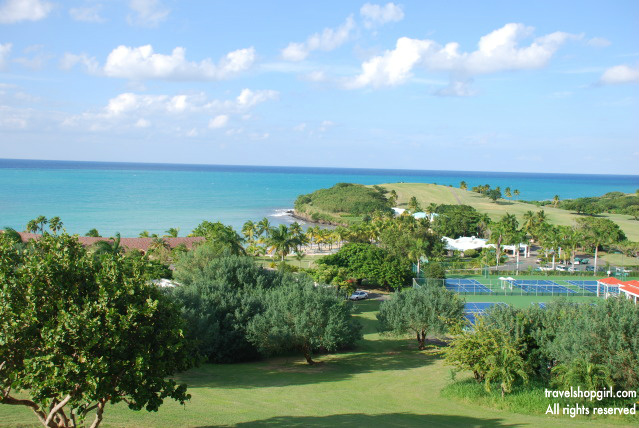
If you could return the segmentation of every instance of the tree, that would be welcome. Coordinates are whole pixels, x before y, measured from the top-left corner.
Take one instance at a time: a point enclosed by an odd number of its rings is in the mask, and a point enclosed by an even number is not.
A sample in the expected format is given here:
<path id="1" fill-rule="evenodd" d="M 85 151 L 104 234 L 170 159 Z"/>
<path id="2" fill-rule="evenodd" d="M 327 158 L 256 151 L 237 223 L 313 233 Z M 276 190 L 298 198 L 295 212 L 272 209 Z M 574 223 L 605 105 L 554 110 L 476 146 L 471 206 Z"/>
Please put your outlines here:
<path id="1" fill-rule="evenodd" d="M 242 245 L 243 240 L 241 236 L 230 226 L 225 225 L 220 222 L 216 222 L 202 221 L 192 232 L 189 236 L 199 236 L 204 237 L 207 242 L 215 243 L 228 248 L 231 254 L 238 255 L 245 255 L 245 251 Z"/>
<path id="2" fill-rule="evenodd" d="M 464 301 L 457 295 L 440 286 L 426 286 L 418 288 L 409 288 L 395 293 L 390 300 L 382 303 L 377 317 L 380 322 L 380 330 L 398 335 L 411 334 L 417 338 L 418 345 L 420 350 L 425 349 L 425 343 L 427 335 L 439 335 L 447 332 L 461 323 L 463 317 Z"/>
<path id="3" fill-rule="evenodd" d="M 412 196 L 409 201 L 407 206 L 409 211 L 413 212 L 411 213 L 419 212 L 421 211 L 421 207 L 415 196 Z"/>
<path id="4" fill-rule="evenodd" d="M 517 189 L 516 188 L 513 192 L 514 195 L 517 199 L 520 194 L 520 191 Z"/>
<path id="5" fill-rule="evenodd" d="M 351 243 L 344 246 L 336 253 L 321 258 L 316 262 L 319 276 L 330 282 L 337 278 L 326 274 L 330 272 L 334 274 L 341 268 L 348 277 L 356 279 L 358 287 L 364 279 L 371 283 L 387 287 L 398 288 L 409 284 L 411 276 L 411 267 L 409 262 L 394 256 L 388 251 L 371 244 L 359 243 Z"/>
<path id="6" fill-rule="evenodd" d="M 0 235 L 0 338 L 0 404 L 25 406 L 31 409 L 44 427 L 78 427 L 92 411 L 96 411 L 91 427 L 98 427 L 103 419 L 106 404 L 126 401 L 132 410 L 156 411 L 166 397 L 183 403 L 190 398 L 184 385 L 178 385 L 168 377 L 193 365 L 191 352 L 182 335 L 184 323 L 176 306 L 159 290 L 147 282 L 141 265 L 133 269 L 125 268 L 122 254 L 108 254 L 97 261 L 88 254 L 77 238 L 64 233 L 57 235 L 44 232 L 40 240 L 31 240 L 25 252 L 18 253 L 9 242 Z"/>
<path id="7" fill-rule="evenodd" d="M 558 202 L 559 204 L 560 199 L 559 195 L 555 195 L 553 198 L 553 207 L 555 207 L 556 209 Z"/>
<path id="8" fill-rule="evenodd" d="M 169 229 L 165 231 L 166 237 L 174 237 L 174 238 L 178 237 L 179 232 L 180 228 L 169 228 Z"/>
<path id="9" fill-rule="evenodd" d="M 273 228 L 271 229 L 268 237 L 265 242 L 269 250 L 276 254 L 280 255 L 282 261 L 293 249 L 297 247 L 298 240 L 290 232 L 287 226 L 281 223 L 278 228 Z"/>
<path id="10" fill-rule="evenodd" d="M 48 219 L 44 216 L 40 215 L 36 219 L 30 220 L 27 224 L 26 228 L 26 232 L 36 233 L 41 232 L 39 233 L 44 233 L 45 230 L 44 227 L 48 222 Z"/>
<path id="11" fill-rule="evenodd" d="M 249 220 L 243 224 L 242 231 L 242 233 L 249 244 L 253 244 L 256 234 L 257 236 L 258 227 L 253 221 Z"/>
<path id="12" fill-rule="evenodd" d="M 397 192 L 394 189 L 390 191 L 390 195 L 388 199 L 389 203 L 390 206 L 394 206 L 397 204 L 398 196 Z"/>
<path id="13" fill-rule="evenodd" d="M 505 243 L 509 243 L 519 237 L 517 234 L 518 222 L 514 215 L 506 214 L 498 222 L 491 224 L 491 234 L 489 242 L 494 243 L 496 248 L 496 265 L 499 265 L 501 253 L 501 245 Z"/>
<path id="14" fill-rule="evenodd" d="M 312 357 L 314 352 L 320 349 L 334 351 L 351 345 L 361 338 L 361 326 L 351 315 L 351 303 L 338 294 L 334 288 L 316 287 L 306 279 L 299 282 L 292 282 L 274 289 L 264 297 L 265 310 L 250 321 L 247 328 L 249 340 L 257 346 L 264 354 L 269 355 L 294 350 L 302 352 L 308 364 L 314 364 Z"/>
<path id="15" fill-rule="evenodd" d="M 93 244 L 93 252 L 96 256 L 100 256 L 103 254 L 110 254 L 114 255 L 123 253 L 124 251 L 120 244 L 121 238 L 119 233 L 115 233 L 115 237 L 111 238 L 111 241 L 106 240 L 102 240 L 98 241 Z"/>
<path id="16" fill-rule="evenodd" d="M 586 390 L 592 390 L 594 391 L 613 387 L 614 383 L 609 369 L 606 365 L 593 363 L 583 358 L 579 358 L 567 363 L 563 363 L 556 366 L 551 370 L 553 375 L 552 384 L 555 388 L 566 389 L 572 387 L 581 387 Z"/>
<path id="17" fill-rule="evenodd" d="M 94 228 L 90 230 L 84 235 L 87 237 L 101 237 L 101 236 L 97 229 Z"/>
<path id="18" fill-rule="evenodd" d="M 465 181 L 461 181 L 460 184 L 460 189 L 463 190 L 467 190 L 468 187 L 466 182 Z"/>
<path id="19" fill-rule="evenodd" d="M 626 236 L 617 224 L 606 218 L 599 218 L 587 217 L 585 218 L 579 218 L 577 221 L 579 229 L 581 230 L 587 243 L 595 249 L 595 255 L 593 275 L 597 276 L 598 246 L 607 245 L 626 240 Z"/>
<path id="20" fill-rule="evenodd" d="M 512 196 L 511 190 L 510 187 L 506 187 L 505 190 L 505 196 L 509 198 L 513 197 Z"/>
<path id="21" fill-rule="evenodd" d="M 502 196 L 501 191 L 498 189 L 493 189 L 486 192 L 486 196 L 494 202 L 496 203 L 498 199 L 500 199 Z"/>
<path id="22" fill-rule="evenodd" d="M 520 343 L 516 342 L 505 330 L 486 324 L 480 317 L 473 330 L 465 331 L 453 340 L 446 352 L 446 359 L 448 363 L 460 369 L 472 371 L 477 382 L 485 382 L 486 391 L 490 391 L 492 382 L 499 382 L 502 396 L 512 391 L 512 387 L 519 377 L 526 382 L 529 377 L 529 368 L 520 352 Z"/>
<path id="23" fill-rule="evenodd" d="M 455 239 L 464 236 L 476 235 L 478 229 L 478 225 L 482 218 L 479 212 L 473 207 L 466 205 L 439 205 L 436 210 L 438 217 L 433 221 L 432 228 L 437 234 Z"/>

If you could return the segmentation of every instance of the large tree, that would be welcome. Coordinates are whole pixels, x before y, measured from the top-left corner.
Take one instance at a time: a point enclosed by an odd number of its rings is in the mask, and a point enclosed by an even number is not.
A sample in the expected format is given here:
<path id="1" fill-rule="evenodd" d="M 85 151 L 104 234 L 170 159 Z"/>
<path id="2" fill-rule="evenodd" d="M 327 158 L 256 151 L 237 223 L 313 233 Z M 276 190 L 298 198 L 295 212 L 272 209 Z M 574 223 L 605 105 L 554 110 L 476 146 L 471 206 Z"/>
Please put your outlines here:
<path id="1" fill-rule="evenodd" d="M 365 279 L 370 283 L 388 287 L 398 288 L 410 284 L 411 272 L 411 266 L 408 260 L 394 256 L 386 250 L 371 244 L 354 244 L 350 243 L 342 247 L 337 253 L 323 257 L 317 261 L 319 276 L 342 269 L 345 275 L 356 280 L 359 286 Z M 322 277 L 324 281 L 331 282 L 332 278 Z"/>
<path id="2" fill-rule="evenodd" d="M 582 233 L 586 243 L 595 249 L 594 270 L 593 275 L 597 275 L 598 251 L 600 246 L 613 244 L 626 240 L 626 236 L 617 224 L 610 220 L 605 218 L 589 217 L 577 219 L 578 226 Z"/>
<path id="3" fill-rule="evenodd" d="M 302 278 L 299 282 L 294 281 L 284 286 L 275 288 L 264 297 L 265 310 L 250 321 L 247 328 L 249 340 L 255 344 L 264 354 L 269 355 L 294 350 L 302 352 L 308 364 L 314 364 L 312 357 L 314 352 L 320 349 L 334 351 L 352 344 L 361 337 L 361 326 L 351 315 L 351 302 L 347 301 L 332 288 L 317 287 Z"/>
<path id="4" fill-rule="evenodd" d="M 184 385 L 177 385 L 169 376 L 190 367 L 193 363 L 190 350 L 182 334 L 184 323 L 177 308 L 161 291 L 148 283 L 141 264 L 127 269 L 122 255 L 110 253 L 97 259 L 89 255 L 74 236 L 44 233 L 40 239 L 31 241 L 25 251 L 19 253 L 9 241 L 0 236 L 0 375 L 0 404 L 26 406 L 33 411 L 43 426 L 51 428 L 78 427 L 94 411 L 92 428 L 100 425 L 107 405 L 124 401 L 134 410 L 156 411 L 166 397 L 183 403 L 189 398 Z"/>
<path id="5" fill-rule="evenodd" d="M 420 351 L 424 349 L 427 335 L 443 334 L 459 325 L 462 321 L 464 306 L 464 300 L 457 295 L 440 286 L 425 286 L 418 288 L 411 288 L 395 293 L 390 300 L 382 303 L 377 317 L 380 322 L 380 330 L 400 335 L 409 334 L 416 336 Z"/>

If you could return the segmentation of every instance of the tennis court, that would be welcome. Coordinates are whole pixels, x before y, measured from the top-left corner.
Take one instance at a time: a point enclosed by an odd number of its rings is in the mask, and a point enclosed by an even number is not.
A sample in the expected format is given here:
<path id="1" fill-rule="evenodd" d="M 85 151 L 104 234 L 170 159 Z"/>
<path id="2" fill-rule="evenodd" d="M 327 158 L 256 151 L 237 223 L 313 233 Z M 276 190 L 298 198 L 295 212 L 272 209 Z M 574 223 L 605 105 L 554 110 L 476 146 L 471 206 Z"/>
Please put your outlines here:
<path id="1" fill-rule="evenodd" d="M 561 285 L 549 280 L 514 280 L 516 281 L 511 281 L 513 285 L 520 288 L 526 293 L 543 294 L 564 294 L 566 295 L 577 292 L 565 286 Z"/>
<path id="2" fill-rule="evenodd" d="M 506 304 L 501 302 L 466 302 L 464 310 L 464 315 L 470 323 L 474 325 L 476 321 L 476 317 L 483 315 L 488 309 L 495 305 L 502 304 Z"/>
<path id="3" fill-rule="evenodd" d="M 591 293 L 597 293 L 597 281 L 581 281 L 569 280 L 571 281 L 566 281 L 570 284 L 576 286 L 585 290 Z"/>
<path id="4" fill-rule="evenodd" d="M 445 279 L 445 287 L 449 290 L 461 293 L 490 293 L 493 291 L 478 281 L 474 279 Z"/>

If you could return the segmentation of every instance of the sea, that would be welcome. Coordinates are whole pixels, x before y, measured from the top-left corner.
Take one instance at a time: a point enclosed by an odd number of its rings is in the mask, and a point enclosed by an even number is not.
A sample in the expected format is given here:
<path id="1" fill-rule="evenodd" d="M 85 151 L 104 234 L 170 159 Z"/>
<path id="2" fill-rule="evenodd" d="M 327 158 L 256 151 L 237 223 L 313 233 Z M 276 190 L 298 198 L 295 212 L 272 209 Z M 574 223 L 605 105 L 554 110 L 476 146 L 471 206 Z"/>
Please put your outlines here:
<path id="1" fill-rule="evenodd" d="M 28 221 L 40 215 L 60 217 L 67 232 L 82 235 L 94 227 L 104 236 L 111 236 L 118 232 L 124 237 L 134 237 L 144 230 L 162 235 L 168 228 L 179 228 L 181 236 L 185 236 L 203 220 L 223 222 L 239 230 L 246 220 L 258 221 L 266 216 L 272 224 L 289 224 L 296 221 L 287 214 L 298 195 L 343 182 L 370 184 L 401 182 L 416 182 L 458 186 L 463 179 L 470 187 L 483 184 L 518 189 L 522 200 L 547 200 L 559 194 L 562 199 L 601 195 L 614 190 L 633 194 L 639 187 L 639 175 L 556 174 L 542 173 L 370 169 L 301 167 L 212 165 L 92 162 L 0 159 L 0 228 L 9 227 L 22 231 Z"/>

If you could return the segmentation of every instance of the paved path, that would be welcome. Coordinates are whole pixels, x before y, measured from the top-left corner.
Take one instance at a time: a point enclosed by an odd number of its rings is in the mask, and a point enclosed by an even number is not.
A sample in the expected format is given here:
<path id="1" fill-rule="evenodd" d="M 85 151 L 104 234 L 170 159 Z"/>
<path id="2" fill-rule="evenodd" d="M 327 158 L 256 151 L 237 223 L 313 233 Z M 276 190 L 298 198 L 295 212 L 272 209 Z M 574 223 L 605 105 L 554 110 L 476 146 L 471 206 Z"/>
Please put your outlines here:
<path id="1" fill-rule="evenodd" d="M 459 205 L 463 205 L 455 189 L 451 187 L 449 189 L 455 198 L 457 202 Z"/>

